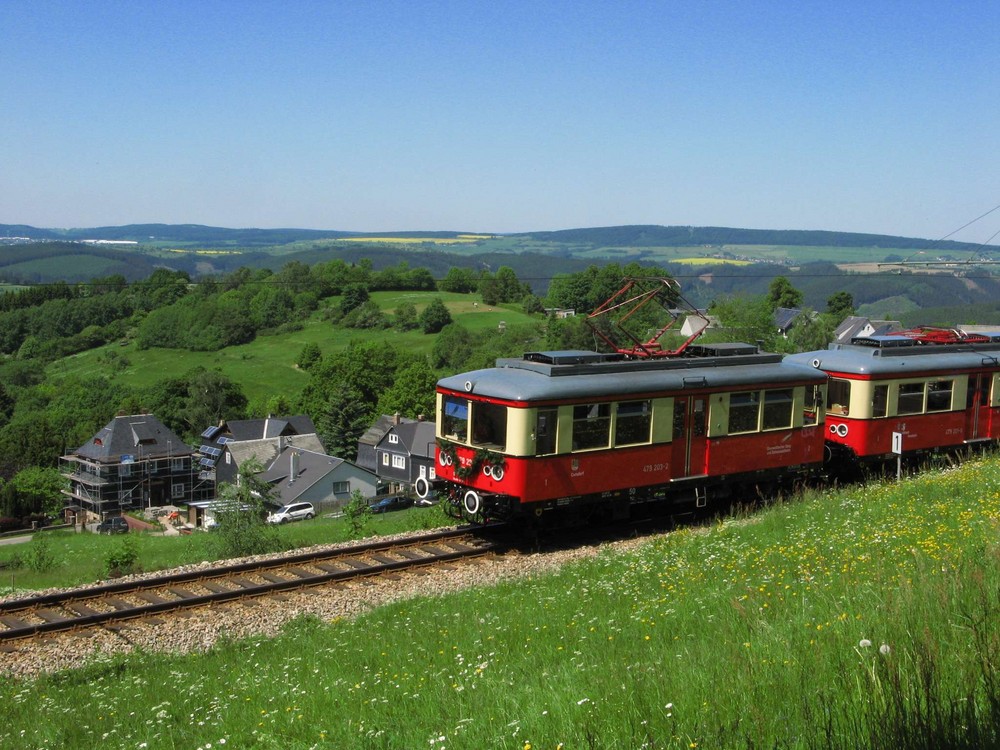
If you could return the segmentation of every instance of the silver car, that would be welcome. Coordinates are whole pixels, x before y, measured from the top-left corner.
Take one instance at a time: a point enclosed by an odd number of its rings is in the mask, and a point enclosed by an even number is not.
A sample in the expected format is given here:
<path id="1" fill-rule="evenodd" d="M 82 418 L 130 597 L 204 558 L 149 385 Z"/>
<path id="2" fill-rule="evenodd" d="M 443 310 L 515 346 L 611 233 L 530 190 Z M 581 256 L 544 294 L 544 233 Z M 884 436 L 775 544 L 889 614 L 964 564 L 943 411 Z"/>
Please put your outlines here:
<path id="1" fill-rule="evenodd" d="M 316 515 L 313 505 L 307 502 L 299 502 L 286 505 L 280 508 L 276 511 L 268 516 L 267 522 L 273 524 L 280 524 L 295 520 L 310 519 Z"/>

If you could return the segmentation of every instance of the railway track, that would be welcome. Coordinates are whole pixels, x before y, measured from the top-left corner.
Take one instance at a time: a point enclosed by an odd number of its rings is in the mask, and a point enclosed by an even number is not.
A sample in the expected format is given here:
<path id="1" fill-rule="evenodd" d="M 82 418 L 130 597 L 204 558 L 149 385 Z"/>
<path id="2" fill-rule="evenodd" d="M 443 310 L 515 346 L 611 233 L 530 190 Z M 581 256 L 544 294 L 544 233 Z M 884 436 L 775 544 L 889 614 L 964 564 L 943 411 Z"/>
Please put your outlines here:
<path id="1" fill-rule="evenodd" d="M 500 550 L 499 544 L 469 530 L 450 530 L 388 541 L 382 541 L 325 551 L 295 554 L 278 558 L 203 569 L 135 581 L 121 582 L 0 603 L 0 643 L 35 637 L 45 634 L 98 627 L 113 628 L 124 621 L 147 618 L 164 613 L 207 606 L 242 599 L 263 597 L 293 590 L 389 574 L 492 554 Z"/>

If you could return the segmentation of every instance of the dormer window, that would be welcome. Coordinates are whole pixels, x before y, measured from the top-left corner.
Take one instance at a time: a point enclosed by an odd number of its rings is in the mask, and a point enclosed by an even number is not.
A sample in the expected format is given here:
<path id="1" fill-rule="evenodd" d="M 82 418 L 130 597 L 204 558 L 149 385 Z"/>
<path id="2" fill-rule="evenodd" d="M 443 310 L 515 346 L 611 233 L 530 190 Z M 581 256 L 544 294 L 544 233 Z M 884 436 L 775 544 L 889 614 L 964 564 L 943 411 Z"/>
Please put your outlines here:
<path id="1" fill-rule="evenodd" d="M 399 440 L 397 435 L 393 433 L 391 433 L 388 437 L 390 445 L 391 444 L 398 444 Z"/>

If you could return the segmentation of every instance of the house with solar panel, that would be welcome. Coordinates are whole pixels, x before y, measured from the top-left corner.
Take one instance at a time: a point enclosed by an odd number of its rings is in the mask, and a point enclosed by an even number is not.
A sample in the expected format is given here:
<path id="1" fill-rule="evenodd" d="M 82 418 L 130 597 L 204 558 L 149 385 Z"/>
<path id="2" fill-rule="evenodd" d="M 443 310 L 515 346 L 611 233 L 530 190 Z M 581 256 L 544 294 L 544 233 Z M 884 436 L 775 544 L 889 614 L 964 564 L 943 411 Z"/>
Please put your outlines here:
<path id="1" fill-rule="evenodd" d="M 127 510 L 138 510 L 172 504 L 183 504 L 214 496 L 214 486 L 201 479 L 201 468 L 194 458 L 195 452 L 183 440 L 151 414 L 116 416 L 86 443 L 74 451 L 60 458 L 60 471 L 68 483 L 65 490 L 67 514 L 75 516 L 76 523 L 103 520 Z"/>
<path id="2" fill-rule="evenodd" d="M 219 484 L 224 482 L 236 483 L 240 465 L 252 457 L 263 466 L 269 466 L 286 447 L 297 447 L 316 452 L 326 453 L 310 417 L 302 415 L 288 417 L 269 417 L 257 419 L 223 421 L 217 425 L 208 427 L 201 435 L 201 442 L 196 454 L 197 461 L 205 477 Z"/>

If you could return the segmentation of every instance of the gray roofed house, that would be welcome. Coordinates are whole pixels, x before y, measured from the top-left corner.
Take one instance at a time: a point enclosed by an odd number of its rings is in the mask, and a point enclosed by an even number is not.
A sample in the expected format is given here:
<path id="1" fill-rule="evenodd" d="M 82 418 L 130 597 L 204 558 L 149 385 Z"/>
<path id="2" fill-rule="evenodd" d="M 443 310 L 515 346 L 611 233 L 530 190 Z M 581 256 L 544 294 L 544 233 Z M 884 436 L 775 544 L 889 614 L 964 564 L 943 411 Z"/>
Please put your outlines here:
<path id="1" fill-rule="evenodd" d="M 280 505 L 301 501 L 311 502 L 318 512 L 329 512 L 341 509 L 350 499 L 353 492 L 357 490 L 366 498 L 375 497 L 378 480 L 375 474 L 348 461 L 318 452 L 296 447 L 286 447 L 259 477 L 272 485 L 275 491 L 274 502 Z"/>
<path id="2" fill-rule="evenodd" d="M 375 448 L 377 467 L 376 471 L 380 479 L 388 482 L 398 490 L 409 491 L 420 476 L 432 481 L 435 477 L 436 439 L 435 422 L 421 421 L 400 421 L 400 423 L 391 425 Z"/>
<path id="3" fill-rule="evenodd" d="M 876 320 L 861 316 L 849 316 L 834 330 L 834 343 L 844 343 L 849 344 L 855 338 L 864 338 L 883 335 L 903 330 L 900 321 Z"/>
<path id="4" fill-rule="evenodd" d="M 129 509 L 189 502 L 201 499 L 215 491 L 200 479 L 192 448 L 153 415 L 118 415 L 75 451 L 60 458 L 60 471 L 68 481 L 67 502 L 93 517 L 101 518 Z"/>
<path id="5" fill-rule="evenodd" d="M 383 415 L 377 419 L 375 423 L 364 432 L 358 441 L 358 451 L 356 461 L 357 465 L 377 473 L 379 464 L 375 451 L 378 444 L 389 430 L 395 425 L 416 422 L 416 420 L 395 415 Z"/>

